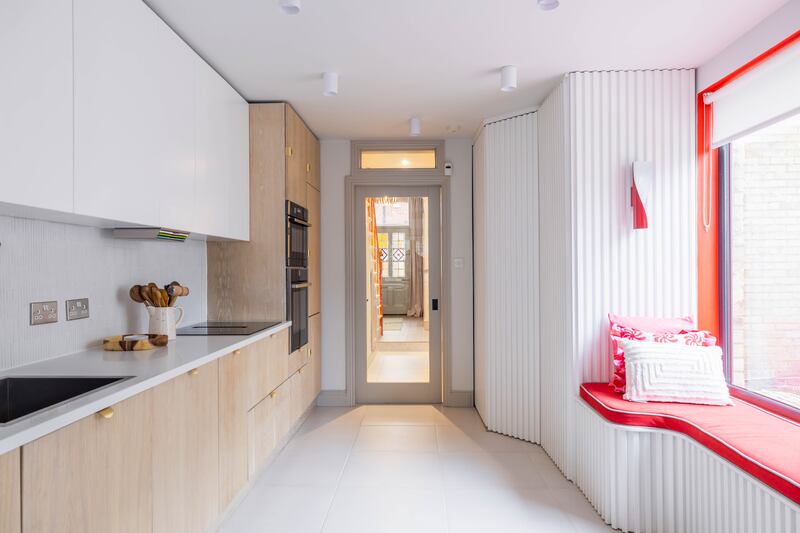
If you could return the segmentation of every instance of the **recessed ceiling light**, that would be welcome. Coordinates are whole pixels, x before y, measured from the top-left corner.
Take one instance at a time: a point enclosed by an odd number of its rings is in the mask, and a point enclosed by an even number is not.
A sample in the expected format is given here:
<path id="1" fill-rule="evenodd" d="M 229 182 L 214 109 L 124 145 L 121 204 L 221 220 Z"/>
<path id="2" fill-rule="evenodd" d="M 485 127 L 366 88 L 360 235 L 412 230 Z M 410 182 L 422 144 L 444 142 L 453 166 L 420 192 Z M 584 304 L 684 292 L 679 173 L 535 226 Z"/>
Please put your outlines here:
<path id="1" fill-rule="evenodd" d="M 300 13 L 301 9 L 301 0 L 279 0 L 279 5 L 281 9 L 285 14 L 292 15 L 296 15 Z"/>
<path id="2" fill-rule="evenodd" d="M 559 0 L 537 0 L 539 8 L 545 11 L 555 10 L 559 5 Z"/>
<path id="3" fill-rule="evenodd" d="M 412 117 L 409 122 L 409 136 L 419 136 L 421 133 L 421 120 L 417 117 Z"/>
<path id="4" fill-rule="evenodd" d="M 501 84 L 500 89 L 504 92 L 509 92 L 514 91 L 517 87 L 517 68 L 512 65 L 508 65 L 501 68 Z"/>
<path id="5" fill-rule="evenodd" d="M 324 84 L 323 93 L 324 96 L 334 96 L 338 95 L 338 73 L 334 72 L 324 72 L 323 75 L 323 86 Z"/>

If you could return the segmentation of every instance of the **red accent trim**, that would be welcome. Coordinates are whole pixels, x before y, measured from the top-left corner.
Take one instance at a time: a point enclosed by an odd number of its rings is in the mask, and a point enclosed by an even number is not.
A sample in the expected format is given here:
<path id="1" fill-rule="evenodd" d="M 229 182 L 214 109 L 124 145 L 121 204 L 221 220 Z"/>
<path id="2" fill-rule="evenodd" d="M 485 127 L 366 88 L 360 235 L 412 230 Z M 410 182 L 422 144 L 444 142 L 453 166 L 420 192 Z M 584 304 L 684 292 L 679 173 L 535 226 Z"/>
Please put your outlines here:
<path id="1" fill-rule="evenodd" d="M 800 40 L 800 29 L 697 94 L 697 107 L 698 203 L 698 327 L 712 332 L 715 336 L 720 337 L 720 316 L 719 257 L 718 196 L 717 151 L 711 149 L 711 142 L 713 126 L 711 118 L 711 107 L 704 104 L 702 97 L 704 93 L 718 90 Z M 709 184 L 711 193 L 710 212 L 705 215 L 710 218 L 709 232 L 705 231 L 703 220 L 704 198 L 704 183 Z"/>
<path id="2" fill-rule="evenodd" d="M 800 423 L 800 410 L 786 404 L 735 385 L 729 384 L 730 395 L 747 402 L 756 407 L 798 423 Z"/>
<path id="3" fill-rule="evenodd" d="M 632 186 L 631 190 L 633 213 L 633 229 L 648 229 L 648 223 L 647 214 L 635 183 Z"/>
<path id="4" fill-rule="evenodd" d="M 610 392 L 606 384 L 585 384 L 580 386 L 580 396 L 586 403 L 607 420 L 616 424 L 640 427 L 649 427 L 674 431 L 684 434 L 753 476 L 800 505 L 800 483 L 762 464 L 758 459 L 751 456 L 686 418 L 665 413 L 641 412 L 634 411 L 639 404 L 630 401 L 630 411 L 613 407 L 604 403 L 602 396 L 609 396 L 605 391 L 621 399 L 621 395 Z M 763 411 L 764 416 L 776 416 L 767 411 Z M 702 406 L 709 409 L 729 409 L 707 406 Z M 663 404 L 671 407 L 677 404 Z M 794 423 L 786 420 L 787 425 Z M 591 392 L 586 386 L 593 388 Z M 770 434 L 763 437 L 769 439 Z M 653 404 L 641 404 L 649 406 Z"/>

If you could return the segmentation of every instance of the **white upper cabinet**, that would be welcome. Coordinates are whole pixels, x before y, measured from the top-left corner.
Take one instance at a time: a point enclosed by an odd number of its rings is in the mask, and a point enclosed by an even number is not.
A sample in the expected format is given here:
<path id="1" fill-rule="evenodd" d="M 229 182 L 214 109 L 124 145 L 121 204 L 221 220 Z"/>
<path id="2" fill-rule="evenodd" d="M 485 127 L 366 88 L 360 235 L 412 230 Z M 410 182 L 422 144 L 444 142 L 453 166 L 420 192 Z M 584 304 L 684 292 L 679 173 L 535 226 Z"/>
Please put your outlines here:
<path id="1" fill-rule="evenodd" d="M 249 240 L 249 111 L 247 102 L 215 71 L 199 57 L 195 60 L 196 187 L 196 206 L 200 217 L 196 222 L 197 231 L 209 235 L 242 240 Z"/>
<path id="2" fill-rule="evenodd" d="M 77 214 L 125 222 L 190 231 L 195 224 L 194 68 L 195 54 L 154 12 L 139 0 L 74 0 L 75 55 L 75 210 Z"/>
<path id="3" fill-rule="evenodd" d="M 0 5 L 0 114 L 0 202 L 67 212 L 73 211 L 73 162 L 72 13 L 72 0 L 1 0 Z"/>

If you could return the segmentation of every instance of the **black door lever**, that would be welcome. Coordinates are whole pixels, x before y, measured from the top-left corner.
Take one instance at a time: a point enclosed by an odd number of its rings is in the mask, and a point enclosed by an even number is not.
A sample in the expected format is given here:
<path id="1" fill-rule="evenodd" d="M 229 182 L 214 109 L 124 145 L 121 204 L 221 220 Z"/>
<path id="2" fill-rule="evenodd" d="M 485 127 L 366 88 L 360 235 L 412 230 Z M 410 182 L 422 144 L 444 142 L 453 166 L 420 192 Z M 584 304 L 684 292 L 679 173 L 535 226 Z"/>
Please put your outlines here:
<path id="1" fill-rule="evenodd" d="M 438 311 L 439 309 L 439 304 L 438 299 L 432 299 L 432 310 L 434 311 Z"/>

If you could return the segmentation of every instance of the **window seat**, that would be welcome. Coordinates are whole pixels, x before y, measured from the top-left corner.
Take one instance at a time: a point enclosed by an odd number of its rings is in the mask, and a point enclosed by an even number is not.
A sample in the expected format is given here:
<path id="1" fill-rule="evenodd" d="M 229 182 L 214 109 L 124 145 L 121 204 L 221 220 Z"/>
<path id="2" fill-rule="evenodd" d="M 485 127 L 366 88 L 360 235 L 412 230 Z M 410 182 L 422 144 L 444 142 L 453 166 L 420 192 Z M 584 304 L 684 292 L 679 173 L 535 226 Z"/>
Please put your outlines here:
<path id="1" fill-rule="evenodd" d="M 671 403 L 636 403 L 623 400 L 622 394 L 616 393 L 605 383 L 585 383 L 580 388 L 580 396 L 591 408 L 607 420 L 615 424 L 672 430 L 684 434 L 759 480 L 796 503 L 800 504 L 800 424 L 764 410 L 740 398 L 734 398 L 735 405 L 722 407 Z"/>

